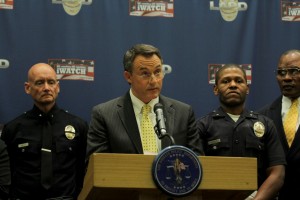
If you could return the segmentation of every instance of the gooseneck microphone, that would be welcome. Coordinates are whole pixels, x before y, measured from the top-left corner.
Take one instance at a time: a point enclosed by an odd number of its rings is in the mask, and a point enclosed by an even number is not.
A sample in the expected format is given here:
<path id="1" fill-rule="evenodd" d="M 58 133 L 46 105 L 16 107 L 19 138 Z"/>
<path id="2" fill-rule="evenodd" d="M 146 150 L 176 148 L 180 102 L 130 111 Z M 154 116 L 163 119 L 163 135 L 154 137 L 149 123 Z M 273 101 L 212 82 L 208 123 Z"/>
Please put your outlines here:
<path id="1" fill-rule="evenodd" d="M 160 103 L 156 103 L 154 107 L 154 111 L 156 115 L 157 129 L 160 135 L 164 135 L 168 132 L 166 130 L 165 119 L 163 113 L 163 105 Z"/>
<path id="2" fill-rule="evenodd" d="M 154 111 L 156 115 L 156 122 L 155 131 L 159 139 L 161 139 L 166 136 L 170 139 L 171 143 L 172 146 L 173 144 L 174 146 L 175 142 L 172 136 L 170 136 L 167 132 L 166 126 L 165 124 L 165 120 L 163 112 L 163 105 L 160 103 L 158 103 L 154 105 Z"/>

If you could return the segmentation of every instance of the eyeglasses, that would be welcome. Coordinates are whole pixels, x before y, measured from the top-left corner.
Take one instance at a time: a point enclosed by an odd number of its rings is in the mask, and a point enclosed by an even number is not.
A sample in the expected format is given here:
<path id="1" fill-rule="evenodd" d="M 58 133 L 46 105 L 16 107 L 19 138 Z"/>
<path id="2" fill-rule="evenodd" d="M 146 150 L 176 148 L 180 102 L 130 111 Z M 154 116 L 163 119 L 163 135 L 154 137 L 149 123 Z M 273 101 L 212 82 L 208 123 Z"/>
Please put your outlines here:
<path id="1" fill-rule="evenodd" d="M 284 77 L 288 74 L 293 77 L 294 77 L 300 74 L 300 68 L 296 66 L 295 67 L 287 68 L 277 69 L 275 72 L 277 76 Z"/>
<path id="2" fill-rule="evenodd" d="M 157 71 L 153 72 L 155 73 L 151 73 L 147 71 L 143 71 L 139 74 L 135 74 L 144 80 L 149 80 L 147 81 L 151 80 L 153 76 L 155 76 L 153 77 L 157 80 L 160 80 L 164 78 L 164 72 L 161 70 Z"/>

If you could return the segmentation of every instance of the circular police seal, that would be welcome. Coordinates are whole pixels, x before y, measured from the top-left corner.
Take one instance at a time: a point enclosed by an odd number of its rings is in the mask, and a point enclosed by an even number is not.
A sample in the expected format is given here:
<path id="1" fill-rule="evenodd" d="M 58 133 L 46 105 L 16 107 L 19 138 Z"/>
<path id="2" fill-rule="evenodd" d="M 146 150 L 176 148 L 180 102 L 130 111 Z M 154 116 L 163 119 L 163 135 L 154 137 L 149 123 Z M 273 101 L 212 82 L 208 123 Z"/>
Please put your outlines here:
<path id="1" fill-rule="evenodd" d="M 165 148 L 156 157 L 153 163 L 152 169 L 152 173 L 153 179 L 158 188 L 169 195 L 179 197 L 188 195 L 197 189 L 202 179 L 202 167 L 200 162 L 196 154 L 191 150 L 185 147 L 176 145 Z"/>

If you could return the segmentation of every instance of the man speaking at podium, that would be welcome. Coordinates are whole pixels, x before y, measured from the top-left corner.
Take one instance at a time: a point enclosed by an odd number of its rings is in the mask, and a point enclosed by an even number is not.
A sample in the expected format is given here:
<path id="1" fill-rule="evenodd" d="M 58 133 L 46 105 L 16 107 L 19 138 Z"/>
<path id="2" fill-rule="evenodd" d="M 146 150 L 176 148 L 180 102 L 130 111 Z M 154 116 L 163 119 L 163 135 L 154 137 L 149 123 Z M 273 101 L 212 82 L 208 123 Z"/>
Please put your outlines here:
<path id="1" fill-rule="evenodd" d="M 124 68 L 124 77 L 131 87 L 125 95 L 95 106 L 92 111 L 91 120 L 88 135 L 87 158 L 93 153 L 115 153 L 138 154 L 156 154 L 164 148 L 172 144 L 170 138 L 164 137 L 161 141 L 156 135 L 153 127 L 156 125 L 154 107 L 158 102 L 163 106 L 163 110 L 166 127 L 158 127 L 158 129 L 165 128 L 167 132 L 174 140 L 177 145 L 181 145 L 189 148 L 194 151 L 197 155 L 201 155 L 203 151 L 201 145 L 199 137 L 196 130 L 195 115 L 190 105 L 178 101 L 164 96 L 160 94 L 162 88 L 164 73 L 162 64 L 163 60 L 160 53 L 159 49 L 151 45 L 145 44 L 136 44 L 124 54 L 123 62 Z"/>

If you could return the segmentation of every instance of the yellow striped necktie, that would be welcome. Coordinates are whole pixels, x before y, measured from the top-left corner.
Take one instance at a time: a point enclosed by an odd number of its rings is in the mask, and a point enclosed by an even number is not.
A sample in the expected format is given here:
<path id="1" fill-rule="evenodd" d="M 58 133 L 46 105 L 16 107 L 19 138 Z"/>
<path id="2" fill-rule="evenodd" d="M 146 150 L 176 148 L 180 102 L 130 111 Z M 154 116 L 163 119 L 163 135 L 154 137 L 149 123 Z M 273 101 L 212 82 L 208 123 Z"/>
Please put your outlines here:
<path id="1" fill-rule="evenodd" d="M 290 147 L 294 139 L 295 135 L 295 134 L 297 130 L 296 125 L 297 127 L 298 113 L 298 99 L 292 101 L 292 104 L 288 112 L 285 117 L 283 125 L 284 125 L 284 129 L 287 141 L 289 145 Z"/>
<path id="2" fill-rule="evenodd" d="M 141 124 L 142 138 L 142 143 L 144 152 L 148 152 L 157 153 L 158 151 L 157 142 L 153 124 L 152 123 L 149 117 L 149 113 L 151 112 L 151 106 L 150 106 L 146 104 L 142 107 L 142 120 Z"/>

